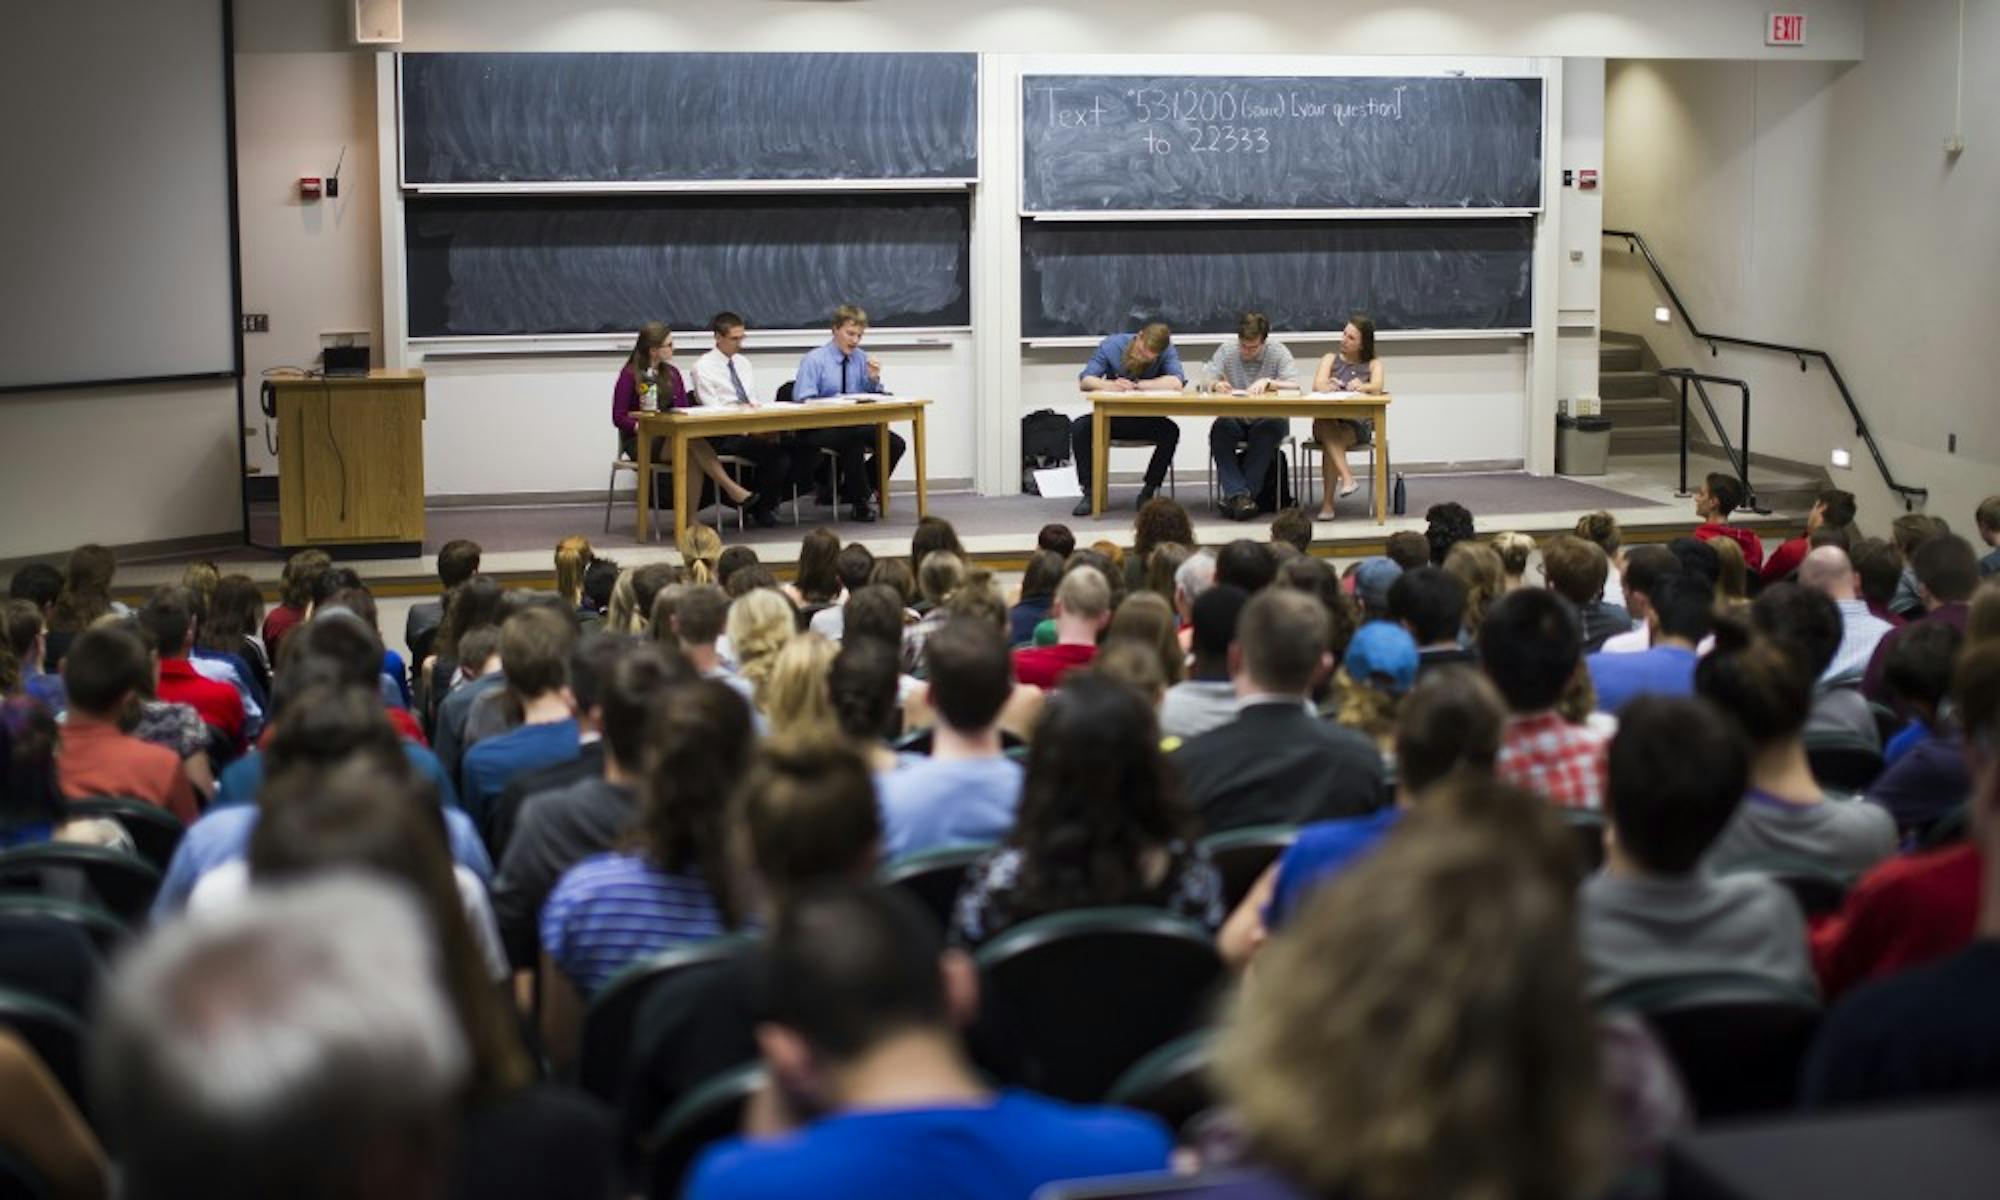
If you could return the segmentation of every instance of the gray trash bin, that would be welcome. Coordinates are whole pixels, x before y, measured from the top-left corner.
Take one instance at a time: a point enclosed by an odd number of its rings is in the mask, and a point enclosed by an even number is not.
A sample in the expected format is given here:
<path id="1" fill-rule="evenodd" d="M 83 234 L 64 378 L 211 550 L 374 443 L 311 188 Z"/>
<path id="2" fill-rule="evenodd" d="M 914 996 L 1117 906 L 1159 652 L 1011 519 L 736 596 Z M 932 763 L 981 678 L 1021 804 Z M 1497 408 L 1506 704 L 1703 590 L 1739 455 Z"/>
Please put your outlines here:
<path id="1" fill-rule="evenodd" d="M 1556 451 L 1556 471 L 1564 475 L 1602 475 L 1606 473 L 1612 425 L 1612 418 L 1601 416 L 1564 416 L 1558 416 L 1558 431 Z"/>

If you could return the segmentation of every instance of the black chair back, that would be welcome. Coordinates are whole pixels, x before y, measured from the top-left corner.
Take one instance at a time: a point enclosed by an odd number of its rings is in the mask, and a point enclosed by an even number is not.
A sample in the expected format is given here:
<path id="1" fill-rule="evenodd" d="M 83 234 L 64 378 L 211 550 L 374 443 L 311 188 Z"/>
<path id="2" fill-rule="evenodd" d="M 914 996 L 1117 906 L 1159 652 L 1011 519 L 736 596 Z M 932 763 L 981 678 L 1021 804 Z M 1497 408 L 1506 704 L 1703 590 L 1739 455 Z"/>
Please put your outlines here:
<path id="1" fill-rule="evenodd" d="M 109 818 L 117 821 L 131 836 L 141 857 L 164 873 L 186 830 L 178 817 L 157 806 L 129 797 L 100 796 L 70 800 L 67 809 L 75 817 Z"/>
<path id="2" fill-rule="evenodd" d="M 681 1181 L 696 1157 L 708 1144 L 737 1134 L 741 1129 L 744 1110 L 751 1096 L 764 1085 L 765 1073 L 760 1063 L 749 1063 L 717 1076 L 694 1089 L 660 1119 L 647 1140 L 646 1195 L 661 1200 L 673 1200 L 681 1195 Z"/>
<path id="3" fill-rule="evenodd" d="M 1718 864 L 1718 872 L 1725 874 L 1761 874 L 1784 886 L 1792 894 L 1805 916 L 1812 917 L 1838 912 L 1844 900 L 1850 882 L 1846 877 L 1813 861 L 1790 855 L 1759 855 Z"/>
<path id="4" fill-rule="evenodd" d="M 1680 1073 L 1701 1122 L 1785 1111 L 1796 1104 L 1800 1072 L 1822 1016 L 1817 999 L 1805 990 L 1765 977 L 1745 974 L 1702 974 L 1639 982 L 1603 999 L 1600 1008 L 1635 1012 L 1645 1018 Z"/>
<path id="5" fill-rule="evenodd" d="M 1563 809 L 1561 814 L 1572 835 L 1579 870 L 1585 878 L 1602 867 L 1606 855 L 1604 838 L 1607 821 L 1602 812 L 1580 809 Z"/>
<path id="6" fill-rule="evenodd" d="M 80 1111 L 88 1114 L 88 1098 L 84 1078 L 87 1041 L 87 1029 L 80 1017 L 65 1007 L 30 993 L 0 988 L 0 1027 L 10 1028 L 34 1051 Z"/>
<path id="7" fill-rule="evenodd" d="M 1213 993 L 1223 978 L 1223 967 L 1206 928 L 1157 908 L 1120 907 L 1074 910 L 1037 918 L 1015 927 L 981 948 L 975 956 L 981 975 L 981 1011 L 971 1036 L 975 1059 L 996 1078 L 1075 1102 L 1096 1101 L 1127 1070 L 1150 1052 L 1207 1021 Z"/>
<path id="8" fill-rule="evenodd" d="M 647 998 L 668 979 L 726 961 L 745 951 L 752 941 L 746 936 L 730 935 L 673 947 L 635 963 L 610 980 L 588 1004 L 582 1023 L 577 1064 L 577 1086 L 610 1104 L 620 1104 L 630 1065 L 634 1024 Z"/>
<path id="9" fill-rule="evenodd" d="M 775 396 L 775 403 L 794 403 L 795 380 L 788 380 L 778 386 Z"/>
<path id="10" fill-rule="evenodd" d="M 0 1148 L 0 1200 L 47 1200 L 52 1194 L 42 1177 L 25 1161 L 4 1148 Z"/>
<path id="11" fill-rule="evenodd" d="M 1210 835 L 1201 841 L 1222 878 L 1224 906 L 1232 912 L 1264 872 L 1298 837 L 1298 827 L 1291 825 L 1263 825 L 1238 828 Z"/>
<path id="12" fill-rule="evenodd" d="M 101 847 L 52 842 L 14 848 L 0 853 L 0 892 L 40 894 L 96 904 L 127 924 L 136 926 L 144 920 L 162 880 L 160 872 L 139 856 Z"/>
<path id="13" fill-rule="evenodd" d="M 936 919 L 941 930 L 950 930 L 955 902 L 969 868 L 978 858 L 994 849 L 993 845 L 975 844 L 939 847 L 905 856 L 886 864 L 880 871 L 881 883 L 900 888 L 912 895 Z"/>
<path id="14" fill-rule="evenodd" d="M 1104 1098 L 1107 1103 L 1140 1110 L 1158 1117 L 1179 1135 L 1193 1119 L 1214 1106 L 1217 1101 L 1209 1070 L 1212 1059 L 1214 1032 L 1202 1029 L 1175 1040 L 1149 1054 L 1118 1078 Z"/>
<path id="15" fill-rule="evenodd" d="M 85 935 L 99 954 L 107 959 L 131 936 L 131 928 L 112 914 L 95 906 L 55 897 L 17 893 L 0 895 L 0 922 L 19 921 L 47 922 L 72 926 Z"/>
<path id="16" fill-rule="evenodd" d="M 1883 754 L 1877 746 L 1866 741 L 1842 735 L 1808 735 L 1805 740 L 1807 761 L 1814 779 L 1823 789 L 1850 794 L 1863 793 L 1880 776 L 1884 768 Z"/>

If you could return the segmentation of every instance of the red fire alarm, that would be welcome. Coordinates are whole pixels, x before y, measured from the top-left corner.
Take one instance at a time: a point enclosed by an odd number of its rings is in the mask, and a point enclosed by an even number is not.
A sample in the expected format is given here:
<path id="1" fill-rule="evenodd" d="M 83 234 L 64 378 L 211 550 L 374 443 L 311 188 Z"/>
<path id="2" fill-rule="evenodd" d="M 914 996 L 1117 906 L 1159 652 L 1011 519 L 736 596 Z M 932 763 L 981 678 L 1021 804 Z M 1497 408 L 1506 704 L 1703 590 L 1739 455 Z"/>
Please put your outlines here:
<path id="1" fill-rule="evenodd" d="M 322 192 L 322 181 L 320 177 L 305 176 L 299 178 L 298 185 L 300 199 L 308 201 L 314 201 L 320 199 Z"/>
<path id="2" fill-rule="evenodd" d="M 1598 171 L 1594 169 L 1583 169 L 1578 172 L 1580 190 L 1595 190 L 1598 183 Z"/>

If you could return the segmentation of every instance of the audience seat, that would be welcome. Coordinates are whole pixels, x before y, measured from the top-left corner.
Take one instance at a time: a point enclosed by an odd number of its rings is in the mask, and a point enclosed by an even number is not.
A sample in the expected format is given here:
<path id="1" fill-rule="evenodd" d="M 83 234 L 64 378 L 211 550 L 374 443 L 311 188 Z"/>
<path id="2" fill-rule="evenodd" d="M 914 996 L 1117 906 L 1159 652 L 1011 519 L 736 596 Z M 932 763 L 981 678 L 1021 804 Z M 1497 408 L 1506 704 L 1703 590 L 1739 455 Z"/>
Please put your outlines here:
<path id="1" fill-rule="evenodd" d="M 1862 739 L 1839 733 L 1806 734 L 1804 741 L 1808 762 L 1815 781 L 1827 790 L 1852 794 L 1864 792 L 1884 770 L 1883 754 L 1877 745 Z"/>
<path id="2" fill-rule="evenodd" d="M 1821 1009 L 1817 998 L 1807 991 L 1763 976 L 1731 973 L 1705 973 L 1638 981 L 1601 1000 L 1599 1007 L 1606 1011 L 1629 1011 L 1643 1016 L 1659 1038 L 1687 1088 L 1699 1122 L 1789 1109 L 1795 1104 L 1801 1067 L 1819 1024 Z"/>
<path id="3" fill-rule="evenodd" d="M 730 935 L 675 946 L 632 964 L 607 983 L 589 1003 L 581 1027 L 577 1064 L 577 1086 L 612 1105 L 620 1102 L 632 1056 L 633 1026 L 647 997 L 668 978 L 706 965 L 722 962 L 744 951 L 753 940 L 744 935 Z"/>
<path id="4" fill-rule="evenodd" d="M 1952 845 L 1965 840 L 1968 832 L 1968 812 L 1966 804 L 1961 803 L 1916 832 L 1918 848 L 1927 850 Z"/>
<path id="5" fill-rule="evenodd" d="M 107 960 L 129 939 L 133 931 L 126 923 L 107 911 L 92 905 L 50 896 L 14 893 L 0 895 L 0 923 L 19 921 L 67 925 L 75 928 L 87 938 L 98 953 Z"/>
<path id="6" fill-rule="evenodd" d="M 24 1160 L 10 1150 L 0 1146 L 0 1200 L 48 1200 L 54 1193 L 44 1179 Z"/>
<path id="7" fill-rule="evenodd" d="M 1216 1031 L 1205 1029 L 1180 1037 L 1147 1055 L 1118 1078 L 1103 1099 L 1107 1103 L 1147 1112 L 1161 1119 L 1179 1135 L 1193 1119 L 1214 1106 L 1217 1098 L 1209 1074 Z"/>
<path id="8" fill-rule="evenodd" d="M 87 1115 L 89 1106 L 85 1080 L 87 1028 L 80 1016 L 65 1007 L 30 993 L 0 988 L 0 1027 L 10 1028 L 34 1051 L 78 1108 Z"/>
<path id="9" fill-rule="evenodd" d="M 94 796 L 69 801 L 68 810 L 73 817 L 106 818 L 115 820 L 132 838 L 140 856 L 160 871 L 165 872 L 185 832 L 185 828 L 177 817 L 156 806 L 133 798 L 114 796 Z"/>
<path id="10" fill-rule="evenodd" d="M 1207 929 L 1155 907 L 1114 907 L 1073 910 L 1036 918 L 1011 929 L 977 950 L 982 1002 L 971 1040 L 976 1061 L 996 1078 L 1074 1102 L 1098 1101 L 1122 1074 L 1150 1052 L 1208 1021 L 1212 993 L 1223 978 L 1223 967 Z"/>
<path id="11" fill-rule="evenodd" d="M 753 1062 L 734 1068 L 700 1085 L 662 1116 L 647 1140 L 646 1195 L 661 1200 L 673 1200 L 681 1195 L 682 1178 L 701 1151 L 711 1143 L 740 1133 L 745 1109 L 751 1096 L 764 1086 L 765 1074 L 762 1064 Z"/>
<path id="12" fill-rule="evenodd" d="M 161 882 L 161 872 L 139 856 L 108 848 L 53 842 L 17 847 L 0 853 L 0 892 L 41 894 L 85 902 L 93 901 L 130 926 L 143 923 Z"/>
<path id="13" fill-rule="evenodd" d="M 1604 838 L 1607 821 L 1602 812 L 1582 809 L 1563 809 L 1561 815 L 1573 837 L 1580 871 L 1583 878 L 1593 874 L 1602 866 L 1606 855 Z"/>
<path id="14" fill-rule="evenodd" d="M 901 888 L 913 896 L 937 919 L 941 930 L 950 929 L 954 904 L 967 872 L 974 861 L 995 848 L 988 844 L 967 844 L 938 847 L 904 856 L 884 865 L 879 874 L 884 884 Z"/>
<path id="15" fill-rule="evenodd" d="M 1851 880 L 1814 861 L 1796 856 L 1775 854 L 1736 859 L 1717 864 L 1716 870 L 1722 874 L 1763 874 L 1785 886 L 1793 895 L 1803 913 L 1809 918 L 1839 911 Z"/>
<path id="16" fill-rule="evenodd" d="M 1209 835 L 1201 840 L 1222 878 L 1225 910 L 1234 911 L 1261 875 L 1298 838 L 1298 827 L 1291 825 L 1264 825 L 1243 827 Z"/>

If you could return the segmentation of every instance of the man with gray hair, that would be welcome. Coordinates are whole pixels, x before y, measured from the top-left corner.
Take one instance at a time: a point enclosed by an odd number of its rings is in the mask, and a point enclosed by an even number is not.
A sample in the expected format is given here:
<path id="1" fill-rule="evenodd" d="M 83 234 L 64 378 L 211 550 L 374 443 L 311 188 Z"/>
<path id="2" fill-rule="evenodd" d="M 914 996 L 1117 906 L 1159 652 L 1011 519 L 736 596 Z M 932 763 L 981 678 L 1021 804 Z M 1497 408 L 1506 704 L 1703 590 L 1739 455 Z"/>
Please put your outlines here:
<path id="1" fill-rule="evenodd" d="M 1206 550 L 1196 550 L 1175 569 L 1173 603 L 1183 632 L 1183 647 L 1187 648 L 1188 640 L 1184 633 L 1192 628 L 1194 602 L 1214 583 L 1216 561 L 1213 552 Z"/>
<path id="2" fill-rule="evenodd" d="M 1823 684 L 1840 683 L 1854 684 L 1860 681 L 1879 643 L 1893 626 L 1873 615 L 1859 593 L 1859 580 L 1846 552 L 1837 546 L 1826 545 L 1811 550 L 1802 561 L 1798 571 L 1798 583 L 1806 588 L 1823 593 L 1833 600 L 1841 615 L 1842 635 L 1838 650 L 1819 682 Z"/>
<path id="3" fill-rule="evenodd" d="M 127 1200 L 196 1196 L 217 1200 L 277 1196 L 331 1200 L 394 1200 L 441 1195 L 447 1182 L 455 1100 L 469 1069 L 469 1049 L 443 994 L 431 936 L 415 904 L 385 883 L 344 875 L 263 893 L 256 905 L 228 905 L 164 926 L 122 963 L 109 981 L 98 1021 L 93 1069 L 100 1121 L 123 1168 Z"/>
<path id="4" fill-rule="evenodd" d="M 1242 610 L 1227 658 L 1239 708 L 1234 719 L 1186 742 L 1171 756 L 1180 770 L 1185 796 L 1198 811 L 1206 834 L 1251 825 L 1286 824 L 1365 815 L 1387 800 L 1380 754 L 1365 735 L 1315 718 L 1308 706 L 1313 687 L 1332 667 L 1326 609 L 1316 598 L 1292 589 L 1273 588 L 1257 593 Z"/>

